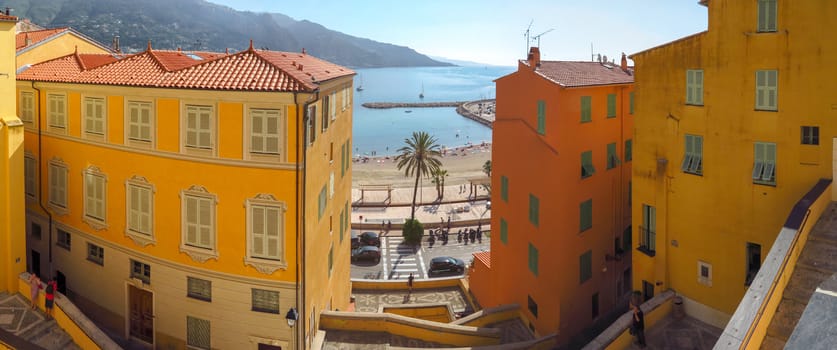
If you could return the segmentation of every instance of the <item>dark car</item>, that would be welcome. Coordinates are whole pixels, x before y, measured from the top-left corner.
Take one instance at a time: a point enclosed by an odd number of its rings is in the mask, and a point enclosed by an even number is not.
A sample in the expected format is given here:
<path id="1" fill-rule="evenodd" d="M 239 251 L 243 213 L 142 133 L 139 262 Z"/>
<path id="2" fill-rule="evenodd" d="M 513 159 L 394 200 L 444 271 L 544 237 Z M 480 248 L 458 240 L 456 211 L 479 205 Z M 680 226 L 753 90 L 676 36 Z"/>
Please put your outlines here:
<path id="1" fill-rule="evenodd" d="M 355 231 L 351 231 L 351 249 L 353 250 L 359 247 L 360 247 L 360 239 L 358 233 Z"/>
<path id="2" fill-rule="evenodd" d="M 448 257 L 436 257 L 431 260 L 429 269 L 428 270 L 428 274 L 431 275 L 447 273 L 462 273 L 465 268 L 465 263 L 461 260 L 456 258 Z"/>
<path id="3" fill-rule="evenodd" d="M 377 233 L 373 232 L 363 232 L 359 237 L 359 241 L 361 245 L 373 246 L 380 247 L 381 244 L 380 239 Z"/>
<path id="4" fill-rule="evenodd" d="M 367 260 L 373 260 L 376 264 L 381 261 L 381 256 L 380 249 L 375 246 L 363 246 L 352 250 L 351 259 L 352 261 Z"/>

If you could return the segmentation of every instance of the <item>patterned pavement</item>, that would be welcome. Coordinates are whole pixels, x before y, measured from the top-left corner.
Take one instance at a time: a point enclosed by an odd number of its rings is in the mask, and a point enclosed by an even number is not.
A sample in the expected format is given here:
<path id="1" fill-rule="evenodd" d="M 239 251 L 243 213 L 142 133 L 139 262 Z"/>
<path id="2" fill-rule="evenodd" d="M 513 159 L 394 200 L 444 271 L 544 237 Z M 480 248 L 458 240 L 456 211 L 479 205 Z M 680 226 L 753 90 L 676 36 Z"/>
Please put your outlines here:
<path id="1" fill-rule="evenodd" d="M 712 349 L 722 333 L 722 329 L 717 328 L 687 316 L 681 319 L 675 319 L 671 314 L 651 328 L 646 330 L 646 341 L 647 345 L 646 350 L 707 350 Z M 641 349 L 635 343 L 627 349 Z"/>
<path id="2" fill-rule="evenodd" d="M 449 288 L 427 289 L 418 289 L 414 290 L 409 300 L 407 290 L 352 290 L 355 297 L 355 307 L 357 311 L 364 312 L 377 312 L 380 305 L 389 304 L 430 303 L 449 303 L 455 313 L 460 313 L 467 315 L 474 312 L 473 308 L 467 303 L 465 296 L 461 289 L 454 287 Z"/>

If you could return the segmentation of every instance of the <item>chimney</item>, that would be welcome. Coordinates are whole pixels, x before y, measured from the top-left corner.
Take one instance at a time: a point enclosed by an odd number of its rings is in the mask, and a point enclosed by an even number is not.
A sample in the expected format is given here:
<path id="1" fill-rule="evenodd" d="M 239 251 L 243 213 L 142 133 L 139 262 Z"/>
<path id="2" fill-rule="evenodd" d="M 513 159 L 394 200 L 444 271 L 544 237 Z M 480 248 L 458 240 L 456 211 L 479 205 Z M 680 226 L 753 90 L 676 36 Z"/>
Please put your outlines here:
<path id="1" fill-rule="evenodd" d="M 5 15 L 9 16 L 10 14 L 10 12 L 11 8 L 9 7 L 5 7 Z"/>
<path id="2" fill-rule="evenodd" d="M 26 33 L 25 36 L 25 46 L 28 46 L 32 44 L 32 40 L 29 36 L 29 33 Z"/>
<path id="3" fill-rule="evenodd" d="M 529 54 L 527 58 L 530 67 L 534 69 L 540 66 L 540 55 L 539 48 L 537 47 L 531 47 L 530 50 Z"/>
<path id="4" fill-rule="evenodd" d="M 114 35 L 112 42 L 112 47 L 113 51 L 118 53 L 121 52 L 120 46 L 119 35 Z"/>
<path id="5" fill-rule="evenodd" d="M 628 69 L 627 58 L 624 52 L 623 51 L 621 58 L 621 68 L 624 72 L 628 72 Z"/>

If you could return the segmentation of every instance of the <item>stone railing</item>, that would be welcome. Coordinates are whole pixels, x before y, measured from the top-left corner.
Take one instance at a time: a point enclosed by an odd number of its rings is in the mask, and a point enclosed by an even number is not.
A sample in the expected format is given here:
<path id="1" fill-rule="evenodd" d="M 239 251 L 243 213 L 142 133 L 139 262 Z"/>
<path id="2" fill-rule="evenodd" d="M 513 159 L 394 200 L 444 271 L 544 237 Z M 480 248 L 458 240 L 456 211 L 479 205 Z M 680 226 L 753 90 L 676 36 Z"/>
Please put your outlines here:
<path id="1" fill-rule="evenodd" d="M 624 314 L 583 348 L 583 350 L 614 349 L 624 349 L 630 346 L 633 336 L 629 334 L 628 330 L 631 324 L 632 311 L 629 311 Z M 670 314 L 673 306 L 672 302 L 675 297 L 675 292 L 668 290 L 643 303 L 640 307 L 645 316 L 645 327 L 646 331 L 655 324 Z"/>

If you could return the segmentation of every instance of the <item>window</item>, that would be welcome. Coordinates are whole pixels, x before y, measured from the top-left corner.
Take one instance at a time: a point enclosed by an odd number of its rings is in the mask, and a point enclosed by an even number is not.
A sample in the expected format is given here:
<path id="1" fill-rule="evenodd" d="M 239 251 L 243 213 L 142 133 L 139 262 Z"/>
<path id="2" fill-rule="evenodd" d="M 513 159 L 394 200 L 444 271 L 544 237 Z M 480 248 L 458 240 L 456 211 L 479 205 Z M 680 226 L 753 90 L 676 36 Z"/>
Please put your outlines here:
<path id="1" fill-rule="evenodd" d="M 97 229 L 103 229 L 106 221 L 106 177 L 97 167 L 89 167 L 84 174 L 84 220 Z"/>
<path id="2" fill-rule="evenodd" d="M 345 230 L 345 221 L 344 219 L 346 214 L 343 209 L 341 209 L 340 216 L 340 229 L 339 233 L 340 237 L 340 243 L 344 242 L 343 241 L 343 233 Z"/>
<path id="3" fill-rule="evenodd" d="M 538 276 L 538 267 L 539 253 L 537 248 L 531 243 L 529 243 L 528 250 L 528 266 L 530 271 L 536 276 Z"/>
<path id="4" fill-rule="evenodd" d="M 127 136 L 126 138 L 130 141 L 135 141 L 143 143 L 151 143 L 153 139 L 153 127 L 152 104 L 151 102 L 138 101 L 127 101 L 127 125 L 126 130 Z"/>
<path id="5" fill-rule="evenodd" d="M 774 185 L 776 184 L 775 178 L 776 168 L 776 144 L 772 143 L 756 142 L 754 146 L 755 148 L 754 165 L 752 177 L 753 179 L 753 183 L 759 184 Z"/>
<path id="6" fill-rule="evenodd" d="M 348 88 L 343 88 L 341 92 L 341 106 L 343 111 L 345 111 L 349 104 L 350 89 Z"/>
<path id="7" fill-rule="evenodd" d="M 107 118 L 105 114 L 106 113 L 105 100 L 104 98 L 90 97 L 85 97 L 83 103 L 83 110 L 84 130 L 86 134 L 100 135 L 104 135 L 106 130 L 106 124 Z"/>
<path id="8" fill-rule="evenodd" d="M 596 319 L 599 315 L 599 293 L 594 293 L 591 299 L 591 303 L 592 319 Z"/>
<path id="9" fill-rule="evenodd" d="M 502 243 L 507 244 L 508 244 L 508 226 L 507 222 L 504 218 L 500 218 L 500 239 Z"/>
<path id="10" fill-rule="evenodd" d="M 581 122 L 583 123 L 592 121 L 592 100 L 591 96 L 581 96 Z"/>
<path id="11" fill-rule="evenodd" d="M 712 265 L 706 262 L 702 261 L 697 261 L 698 277 L 698 283 L 707 286 L 712 287 Z"/>
<path id="12" fill-rule="evenodd" d="M 542 100 L 537 100 L 537 129 L 538 133 L 542 135 L 545 134 L 545 123 L 546 103 Z"/>
<path id="13" fill-rule="evenodd" d="M 635 92 L 631 91 L 629 94 L 629 114 L 634 114 L 635 95 Z"/>
<path id="14" fill-rule="evenodd" d="M 126 182 L 126 198 L 127 232 L 130 236 L 135 235 L 139 235 L 141 239 L 149 239 L 146 243 L 150 243 L 153 238 L 153 198 L 154 190 L 151 184 L 147 182 L 144 178 L 136 176 Z"/>
<path id="15" fill-rule="evenodd" d="M 628 206 L 631 206 L 632 204 L 632 182 L 633 181 L 629 180 L 628 185 Z"/>
<path id="16" fill-rule="evenodd" d="M 607 118 L 615 118 L 617 114 L 616 94 L 608 94 L 607 97 Z"/>
<path id="17" fill-rule="evenodd" d="M 20 93 L 20 116 L 22 121 L 26 124 L 32 124 L 34 121 L 35 111 L 34 96 L 34 92 L 24 91 Z"/>
<path id="18" fill-rule="evenodd" d="M 197 278 L 193 277 L 187 277 L 187 297 L 205 301 L 211 301 L 212 299 L 211 281 Z"/>
<path id="19" fill-rule="evenodd" d="M 246 201 L 247 217 L 248 253 L 246 262 L 264 273 L 271 273 L 282 267 L 285 267 L 284 250 L 284 217 L 286 208 L 284 203 L 277 200 L 271 194 L 261 194 Z"/>
<path id="20" fill-rule="evenodd" d="M 761 266 L 761 245 L 755 243 L 747 242 L 746 245 L 746 269 L 745 286 L 749 286 L 752 282 L 757 274 Z"/>
<path id="21" fill-rule="evenodd" d="M 61 229 L 57 229 L 57 238 L 56 245 L 57 245 L 64 248 L 69 251 L 71 250 L 71 234 Z"/>
<path id="22" fill-rule="evenodd" d="M 630 162 L 632 159 L 632 139 L 629 139 L 625 141 L 624 158 L 626 162 Z"/>
<path id="23" fill-rule="evenodd" d="M 685 138 L 684 157 L 681 166 L 681 170 L 684 172 L 698 175 L 702 175 L 702 146 L 703 140 L 702 136 L 685 134 Z"/>
<path id="24" fill-rule="evenodd" d="M 815 126 L 801 126 L 801 144 L 806 145 L 819 145 L 819 127 Z"/>
<path id="25" fill-rule="evenodd" d="M 103 265 L 104 261 L 104 253 L 103 248 L 94 244 L 87 242 L 87 260 L 95 263 L 99 265 Z"/>
<path id="26" fill-rule="evenodd" d="M 778 70 L 758 70 L 756 73 L 756 102 L 755 109 L 757 110 L 778 111 L 777 102 L 777 80 Z"/>
<path id="27" fill-rule="evenodd" d="M 150 280 L 151 272 L 150 265 L 131 259 L 131 270 L 130 277 L 135 278 L 140 280 L 146 284 L 150 284 Z"/>
<path id="28" fill-rule="evenodd" d="M 279 295 L 279 291 L 262 290 L 253 288 L 252 291 L 252 311 L 280 314 Z"/>
<path id="29" fill-rule="evenodd" d="M 333 268 L 333 243 L 332 246 L 330 248 L 328 258 L 328 268 L 329 274 L 328 272 L 329 277 L 331 276 Z"/>
<path id="30" fill-rule="evenodd" d="M 31 222 L 31 234 L 33 238 L 40 240 L 42 237 L 42 230 L 41 225 L 33 222 L 32 224 Z"/>
<path id="31" fill-rule="evenodd" d="M 345 222 L 345 229 L 342 233 L 341 236 L 341 240 L 346 231 L 349 231 L 350 227 L 350 211 L 348 199 L 344 205 L 346 214 L 344 218 Z"/>
<path id="32" fill-rule="evenodd" d="M 618 154 L 616 148 L 616 143 L 611 143 L 607 145 L 607 169 L 611 169 L 616 167 L 616 166 L 620 164 L 620 159 L 618 158 Z"/>
<path id="33" fill-rule="evenodd" d="M 592 250 L 588 250 L 588 251 L 581 255 L 579 259 L 580 273 L 580 283 L 583 283 L 588 280 L 592 278 Z"/>
<path id="34" fill-rule="evenodd" d="M 346 162 L 344 167 L 347 172 L 351 163 L 351 141 L 347 140 L 345 144 L 346 144 L 346 150 L 345 148 L 346 156 Z"/>
<path id="35" fill-rule="evenodd" d="M 640 226 L 640 242 L 639 249 L 652 256 L 655 254 L 655 240 L 656 218 L 656 212 L 655 207 L 643 204 L 642 213 L 643 217 L 642 226 Z"/>
<path id="36" fill-rule="evenodd" d="M 189 348 L 204 349 L 208 350 L 211 349 L 210 340 L 210 331 L 211 329 L 209 320 L 205 320 L 189 316 L 187 316 L 187 345 Z"/>
<path id="37" fill-rule="evenodd" d="M 758 25 L 757 32 L 775 32 L 777 29 L 777 0 L 758 0 Z"/>
<path id="38" fill-rule="evenodd" d="M 529 220 L 536 228 L 539 224 L 539 201 L 538 197 L 534 196 L 535 195 L 530 194 L 529 199 Z"/>
<path id="39" fill-rule="evenodd" d="M 49 203 L 60 212 L 66 213 L 67 205 L 67 180 L 68 170 L 65 164 L 59 160 L 50 161 L 49 170 L 49 181 L 50 185 L 49 192 Z"/>
<path id="40" fill-rule="evenodd" d="M 341 147 L 341 178 L 345 175 L 346 167 L 345 165 L 348 160 L 347 158 L 346 149 L 346 144 L 344 143 Z"/>
<path id="41" fill-rule="evenodd" d="M 580 203 L 580 231 L 578 232 L 583 232 L 591 228 L 593 223 L 593 209 L 592 205 L 593 205 L 592 199 L 589 199 Z"/>
<path id="42" fill-rule="evenodd" d="M 250 152 L 254 154 L 263 155 L 272 155 L 277 156 L 282 154 L 284 144 L 282 144 L 283 126 L 281 115 L 281 111 L 277 109 L 250 109 Z"/>
<path id="43" fill-rule="evenodd" d="M 209 193 L 205 188 L 198 186 L 194 186 L 189 189 L 182 191 L 181 195 L 182 201 L 182 224 L 181 251 L 185 252 L 190 255 L 193 259 L 203 262 L 210 258 L 217 258 L 215 233 L 216 209 L 216 199 L 214 195 Z"/>
<path id="44" fill-rule="evenodd" d="M 214 146 L 213 137 L 214 139 L 214 123 L 213 110 L 212 106 L 200 105 L 185 105 L 185 116 L 183 128 L 184 132 L 184 147 L 188 149 L 212 150 Z"/>
<path id="45" fill-rule="evenodd" d="M 508 177 L 504 176 L 501 176 L 501 199 L 506 202 L 508 202 Z"/>
<path id="46" fill-rule="evenodd" d="M 330 107 L 331 101 L 331 95 L 327 95 L 323 97 L 323 106 L 321 116 L 322 117 L 321 124 L 321 131 L 324 132 L 328 129 L 329 125 L 330 116 L 331 105 Z"/>
<path id="47" fill-rule="evenodd" d="M 25 194 L 31 198 L 35 199 L 37 192 L 37 163 L 35 159 L 28 154 L 24 156 L 24 184 Z"/>
<path id="48" fill-rule="evenodd" d="M 48 124 L 50 128 L 54 128 L 61 129 L 60 132 L 66 132 L 67 122 L 66 96 L 58 94 L 47 94 L 47 100 L 48 104 L 47 106 Z"/>
<path id="49" fill-rule="evenodd" d="M 686 71 L 687 76 L 686 89 L 686 104 L 693 105 L 703 105 L 703 70 L 697 70 L 694 69 Z"/>
<path id="50" fill-rule="evenodd" d="M 595 173 L 595 169 L 593 165 L 592 156 L 592 151 L 586 151 L 581 153 L 581 179 L 586 178 L 591 176 Z"/>
<path id="51" fill-rule="evenodd" d="M 622 240 L 623 246 L 623 250 L 626 252 L 630 251 L 630 250 L 632 246 L 632 230 L 631 226 L 628 226 L 623 232 L 623 236 Z"/>
<path id="52" fill-rule="evenodd" d="M 534 299 L 533 299 L 531 295 L 527 296 L 528 302 L 528 309 L 536 319 L 538 316 L 538 306 Z"/>
<path id="53" fill-rule="evenodd" d="M 306 138 L 306 144 L 312 145 L 316 139 L 316 106 L 311 104 L 308 108 L 306 118 L 307 122 L 306 125 L 306 130 L 305 134 Z"/>
<path id="54" fill-rule="evenodd" d="M 330 96 L 329 113 L 331 120 L 335 120 L 336 118 L 337 95 L 336 92 L 332 92 Z"/>
<path id="55" fill-rule="evenodd" d="M 324 185 L 319 194 L 318 199 L 318 217 L 320 220 L 325 212 L 327 203 L 327 187 Z"/>

